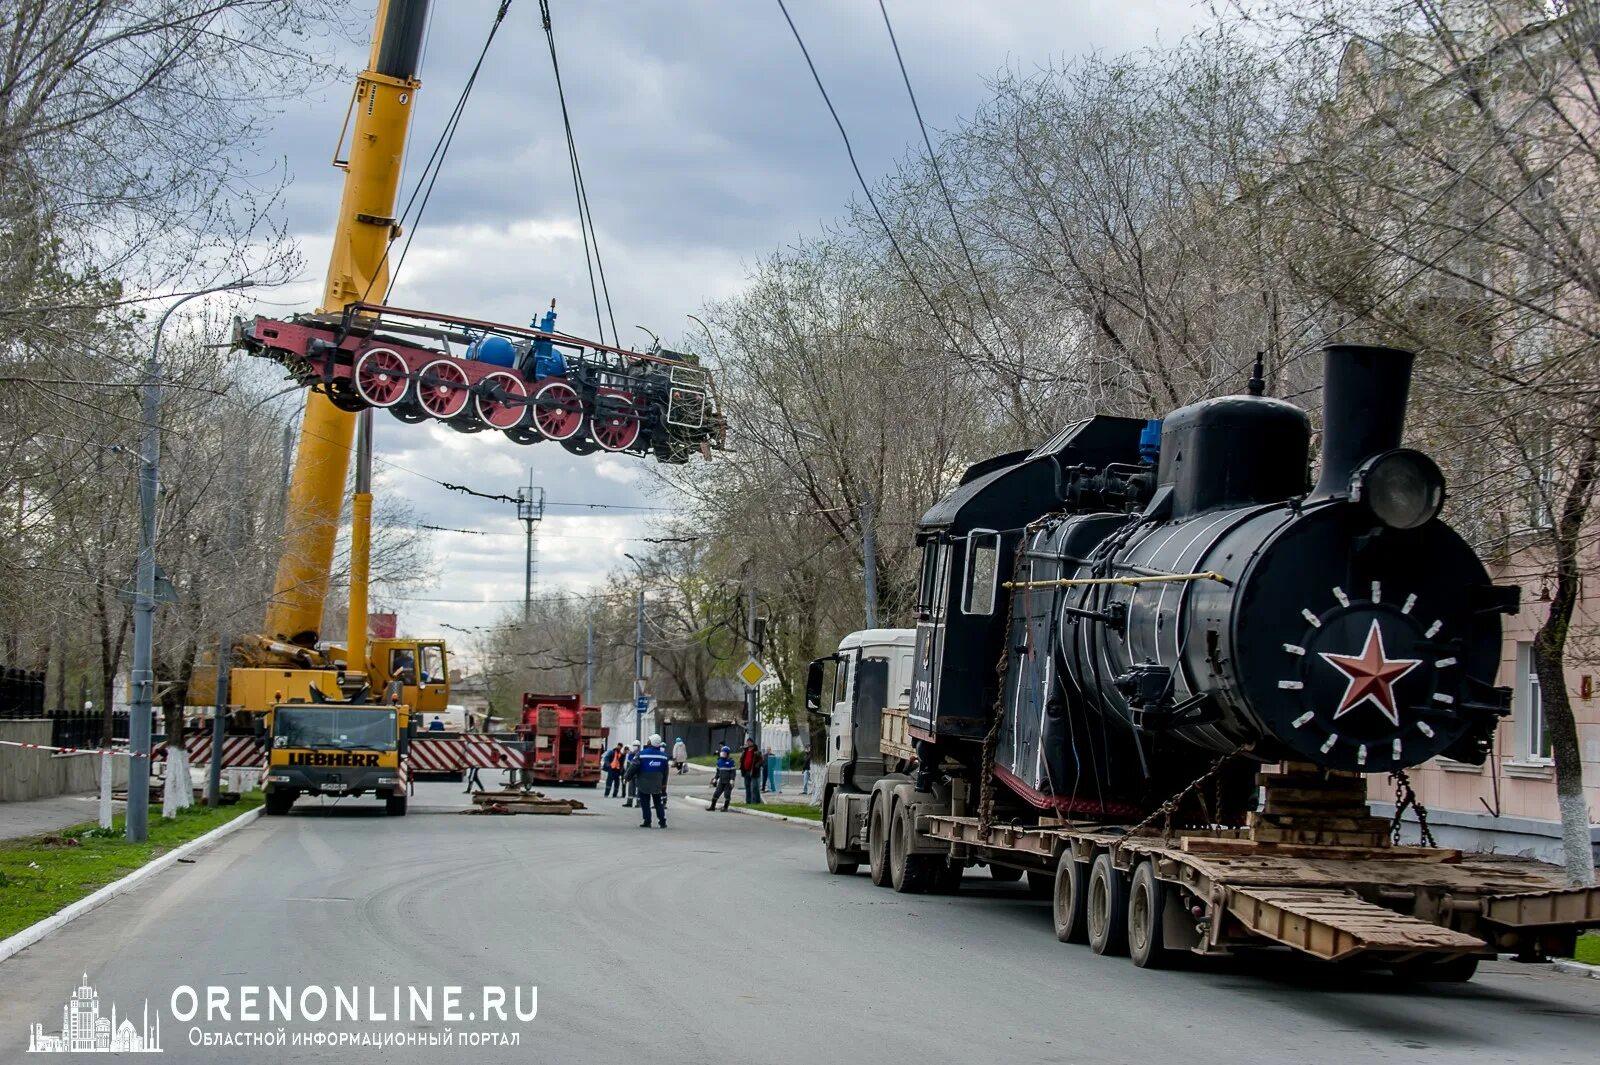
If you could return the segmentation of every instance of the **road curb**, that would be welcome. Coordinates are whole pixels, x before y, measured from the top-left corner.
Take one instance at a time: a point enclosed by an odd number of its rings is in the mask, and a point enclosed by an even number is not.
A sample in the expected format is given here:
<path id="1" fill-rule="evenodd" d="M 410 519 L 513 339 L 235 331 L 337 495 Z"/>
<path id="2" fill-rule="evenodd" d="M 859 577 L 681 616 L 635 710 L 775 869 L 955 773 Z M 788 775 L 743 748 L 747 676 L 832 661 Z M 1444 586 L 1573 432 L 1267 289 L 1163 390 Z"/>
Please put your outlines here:
<path id="1" fill-rule="evenodd" d="M 137 886 L 140 882 L 169 867 L 190 854 L 206 848 L 258 819 L 263 812 L 263 807 L 257 807 L 197 838 L 159 856 L 120 879 L 103 887 L 52 915 L 0 941 L 0 963 L 4 961 L 74 920 Z"/>
<path id="2" fill-rule="evenodd" d="M 1600 966 L 1584 963 L 1569 959 L 1552 959 L 1552 965 L 1558 971 L 1569 974 L 1600 979 Z"/>
<path id="3" fill-rule="evenodd" d="M 776 814 L 764 811 L 749 810 L 741 807 L 729 806 L 730 812 L 808 827 L 821 831 L 821 821 Z M 709 801 L 695 796 L 683 796 L 684 801 L 688 801 L 706 808 L 710 806 Z"/>

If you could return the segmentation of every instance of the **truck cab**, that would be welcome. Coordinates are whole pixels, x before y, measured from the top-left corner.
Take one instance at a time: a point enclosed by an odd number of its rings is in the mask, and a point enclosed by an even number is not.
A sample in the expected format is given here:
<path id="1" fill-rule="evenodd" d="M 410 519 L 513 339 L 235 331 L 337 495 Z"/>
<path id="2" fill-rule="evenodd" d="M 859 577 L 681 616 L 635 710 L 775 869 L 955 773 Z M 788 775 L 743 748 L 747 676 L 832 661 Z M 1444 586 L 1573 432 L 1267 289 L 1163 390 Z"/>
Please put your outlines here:
<path id="1" fill-rule="evenodd" d="M 870 815 L 876 793 L 907 780 L 903 728 L 911 692 L 916 629 L 868 629 L 847 634 L 834 653 L 811 663 L 807 680 L 807 709 L 828 718 L 827 760 L 823 784 L 824 823 L 830 867 L 836 870 L 853 869 L 868 857 Z"/>
<path id="2" fill-rule="evenodd" d="M 407 804 L 406 778 L 403 766 L 410 738 L 411 712 L 406 706 L 363 703 L 321 702 L 294 702 L 275 705 L 264 715 L 263 726 L 270 745 L 264 783 L 268 815 L 283 815 L 302 794 L 354 797 L 370 792 L 384 801 L 389 815 L 404 815 Z"/>

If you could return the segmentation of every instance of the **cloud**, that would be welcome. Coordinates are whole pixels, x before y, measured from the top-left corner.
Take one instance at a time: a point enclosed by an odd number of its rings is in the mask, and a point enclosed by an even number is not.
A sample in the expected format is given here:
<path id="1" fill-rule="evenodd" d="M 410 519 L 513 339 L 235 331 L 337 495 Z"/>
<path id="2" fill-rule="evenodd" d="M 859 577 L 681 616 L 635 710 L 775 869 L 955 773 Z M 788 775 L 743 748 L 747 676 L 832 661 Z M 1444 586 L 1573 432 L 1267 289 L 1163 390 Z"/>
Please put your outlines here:
<path id="1" fill-rule="evenodd" d="M 670 344 L 694 337 L 683 316 L 739 288 L 749 263 L 837 216 L 858 191 L 837 135 L 776 4 L 694 0 L 665 5 L 590 0 L 553 5 L 563 77 L 618 329 L 624 343 L 643 343 L 633 325 L 648 325 Z M 598 338 L 561 122 L 537 8 L 515 5 L 494 43 L 400 273 L 395 302 L 514 323 L 525 323 L 556 297 L 562 330 Z M 522 594 L 523 538 L 512 507 L 442 490 L 439 480 L 510 496 L 531 477 L 554 502 L 654 506 L 642 459 L 602 455 L 577 458 L 552 443 L 522 448 L 494 432 L 464 436 L 435 423 L 410 426 L 377 417 L 377 491 L 404 495 L 428 524 L 484 530 L 485 536 L 435 533 L 435 587 L 397 606 L 410 633 L 490 623 Z M 1183 33 L 1196 19 L 1190 0 L 1015 0 L 979 5 L 966 0 L 895 0 L 889 10 L 925 117 L 937 136 L 985 100 L 984 78 L 1005 67 L 1027 69 L 1093 50 L 1124 51 Z M 921 142 L 876 6 L 854 0 L 790 4 L 870 179 Z M 271 292 L 265 314 L 312 308 L 320 298 L 343 174 L 328 165 L 350 97 L 337 85 L 288 107 L 260 150 L 264 165 L 282 160 L 294 178 L 285 203 L 309 268 L 303 282 Z M 405 203 L 482 44 L 499 0 L 435 0 L 406 169 Z M 552 505 L 539 531 L 540 588 L 593 589 L 651 523 L 650 511 L 587 511 Z M 366 46 L 352 44 L 339 57 L 354 70 L 364 61 Z"/>

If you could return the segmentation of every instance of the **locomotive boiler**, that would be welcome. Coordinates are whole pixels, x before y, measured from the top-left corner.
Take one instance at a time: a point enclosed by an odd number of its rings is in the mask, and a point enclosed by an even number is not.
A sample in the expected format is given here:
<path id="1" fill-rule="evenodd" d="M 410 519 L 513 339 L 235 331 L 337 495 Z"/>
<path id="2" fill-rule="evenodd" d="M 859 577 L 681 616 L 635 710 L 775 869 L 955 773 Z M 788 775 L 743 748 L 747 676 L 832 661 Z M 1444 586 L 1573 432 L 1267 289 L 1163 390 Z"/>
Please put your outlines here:
<path id="1" fill-rule="evenodd" d="M 1244 753 L 1242 762 L 1292 760 L 1340 770 L 1393 773 L 1438 755 L 1480 764 L 1509 696 L 1493 684 L 1500 657 L 1500 614 L 1517 610 L 1516 589 L 1495 587 L 1475 551 L 1439 516 L 1446 495 L 1443 474 L 1426 453 L 1401 446 L 1413 355 L 1395 349 L 1346 345 L 1325 349 L 1321 462 L 1314 485 L 1308 476 L 1311 426 L 1303 410 L 1261 394 L 1259 372 L 1248 393 L 1186 405 L 1158 422 L 1096 416 L 1068 428 L 1038 448 L 981 463 L 918 523 L 923 563 L 909 723 L 930 765 L 937 753 L 973 763 L 975 750 L 1009 788 L 1038 809 L 1134 818 L 1205 770 L 1219 754 Z"/>

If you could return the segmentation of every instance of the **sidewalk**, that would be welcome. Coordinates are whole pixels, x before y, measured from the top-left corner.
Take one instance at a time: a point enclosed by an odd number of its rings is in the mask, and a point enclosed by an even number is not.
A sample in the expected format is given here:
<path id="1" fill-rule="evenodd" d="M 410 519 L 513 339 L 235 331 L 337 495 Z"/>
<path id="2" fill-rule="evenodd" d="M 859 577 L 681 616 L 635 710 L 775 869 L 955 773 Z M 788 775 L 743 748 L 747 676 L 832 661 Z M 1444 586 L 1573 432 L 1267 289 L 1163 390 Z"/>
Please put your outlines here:
<path id="1" fill-rule="evenodd" d="M 0 840 L 31 836 L 59 830 L 75 824 L 95 821 L 98 816 L 98 793 L 91 792 L 79 794 L 0 803 Z M 114 812 L 121 812 L 122 802 L 113 802 Z"/>

